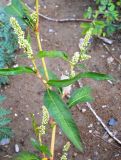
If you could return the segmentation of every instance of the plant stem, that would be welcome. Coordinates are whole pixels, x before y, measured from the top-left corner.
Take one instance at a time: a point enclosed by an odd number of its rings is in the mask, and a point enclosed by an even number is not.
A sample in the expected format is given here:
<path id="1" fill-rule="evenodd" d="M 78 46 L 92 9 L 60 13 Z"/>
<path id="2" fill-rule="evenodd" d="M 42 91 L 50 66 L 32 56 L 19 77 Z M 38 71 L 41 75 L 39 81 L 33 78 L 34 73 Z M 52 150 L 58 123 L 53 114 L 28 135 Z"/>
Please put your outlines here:
<path id="1" fill-rule="evenodd" d="M 56 123 L 54 121 L 52 125 L 53 125 L 52 131 L 51 144 L 51 150 L 50 148 L 51 153 L 52 157 L 51 155 L 50 160 L 54 160 L 54 147 L 55 143 L 56 129 Z"/>
<path id="2" fill-rule="evenodd" d="M 37 77 L 41 80 L 42 80 L 42 81 L 47 87 L 47 84 L 45 80 L 43 78 L 39 72 L 38 67 L 37 69 L 36 63 L 34 58 L 31 59 L 33 65 L 36 72 Z"/>
<path id="3" fill-rule="evenodd" d="M 36 0 L 36 7 L 37 19 L 35 31 L 38 44 L 39 50 L 40 51 L 42 51 L 42 47 L 40 39 L 39 30 L 39 4 L 38 0 Z M 42 63 L 44 70 L 46 78 L 46 80 L 50 80 L 49 79 L 48 73 L 46 65 L 45 60 L 46 59 L 42 58 Z"/>
<path id="4" fill-rule="evenodd" d="M 35 31 L 38 44 L 39 50 L 42 51 L 42 47 L 40 39 L 39 30 L 39 2 L 40 1 L 36 0 L 36 7 L 37 19 Z M 50 148 L 51 152 L 52 156 L 51 156 L 50 160 L 53 160 L 54 156 L 54 148 L 55 142 L 56 128 L 56 124 L 57 123 L 53 122 L 54 125 L 52 131 L 51 146 L 51 150 Z M 46 65 L 45 60 L 46 59 L 42 58 L 42 63 L 44 70 L 47 82 L 49 79 L 48 73 Z M 49 88 L 51 88 L 50 86 Z"/>

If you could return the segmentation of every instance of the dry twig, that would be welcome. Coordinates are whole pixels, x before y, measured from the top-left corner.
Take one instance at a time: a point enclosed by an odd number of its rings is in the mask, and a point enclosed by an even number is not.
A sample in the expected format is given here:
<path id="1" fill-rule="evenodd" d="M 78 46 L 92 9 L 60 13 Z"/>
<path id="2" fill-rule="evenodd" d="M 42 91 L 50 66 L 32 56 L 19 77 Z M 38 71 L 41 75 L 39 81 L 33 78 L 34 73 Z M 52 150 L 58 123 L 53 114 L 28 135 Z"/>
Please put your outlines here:
<path id="1" fill-rule="evenodd" d="M 60 19 L 52 18 L 42 14 L 43 13 L 39 13 L 39 16 L 49 21 L 61 23 L 70 22 L 86 22 L 91 23 L 92 21 L 93 20 L 86 19 L 76 18 L 78 19 L 72 18 L 68 18 Z M 30 11 L 34 12 L 34 11 L 30 6 L 29 7 L 27 3 L 26 5 L 30 10 Z"/>
<path id="2" fill-rule="evenodd" d="M 117 143 L 121 145 L 121 141 L 112 133 L 103 121 L 97 114 L 95 110 L 92 108 L 91 104 L 87 102 L 87 104 L 86 102 L 87 106 L 96 118 L 98 121 L 103 127 L 107 132 L 111 138 L 115 140 Z M 82 82 L 81 84 L 78 80 L 78 83 L 79 87 L 82 87 Z"/>

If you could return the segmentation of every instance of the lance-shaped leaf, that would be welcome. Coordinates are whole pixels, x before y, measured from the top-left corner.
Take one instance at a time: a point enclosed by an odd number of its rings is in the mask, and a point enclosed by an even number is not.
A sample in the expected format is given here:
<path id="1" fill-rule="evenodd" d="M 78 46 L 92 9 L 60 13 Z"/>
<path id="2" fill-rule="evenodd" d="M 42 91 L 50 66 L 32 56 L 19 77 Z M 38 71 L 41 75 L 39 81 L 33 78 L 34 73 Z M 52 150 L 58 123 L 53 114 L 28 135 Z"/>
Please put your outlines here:
<path id="1" fill-rule="evenodd" d="M 84 87 L 77 89 L 74 91 L 68 101 L 68 104 L 69 108 L 70 108 L 75 105 L 79 103 L 85 102 L 89 102 L 94 100 L 93 99 L 91 95 L 91 88 L 87 86 L 84 86 Z"/>
<path id="2" fill-rule="evenodd" d="M 46 146 L 42 144 L 41 144 L 37 141 L 35 139 L 31 138 L 31 143 L 34 148 L 40 152 L 45 154 L 46 155 L 51 156 L 51 154 L 48 148 L 48 146 Z"/>
<path id="3" fill-rule="evenodd" d="M 36 58 L 41 58 L 45 57 L 52 58 L 61 58 L 65 60 L 69 59 L 68 58 L 68 57 L 67 53 L 66 53 L 62 51 L 39 51 L 36 56 Z"/>
<path id="4" fill-rule="evenodd" d="M 48 83 L 49 85 L 59 87 L 64 87 L 74 83 L 78 80 L 82 78 L 90 78 L 96 80 L 113 80 L 112 76 L 106 74 L 102 74 L 94 72 L 83 72 L 85 73 L 81 73 L 72 78 L 63 80 L 49 80 Z"/>
<path id="5" fill-rule="evenodd" d="M 30 152 L 22 152 L 19 154 L 14 158 L 12 159 L 15 160 L 41 160 L 39 157 L 34 154 Z"/>
<path id="6" fill-rule="evenodd" d="M 75 146 L 75 147 L 81 151 L 83 151 L 83 147 L 80 136 L 78 129 L 72 117 L 71 113 L 68 108 L 66 104 L 65 104 L 57 93 L 53 91 L 49 90 L 47 90 L 44 96 L 44 104 L 47 108 L 50 114 L 55 120 L 56 122 L 60 127 L 65 134 L 69 139 Z"/>
<path id="7" fill-rule="evenodd" d="M 0 75 L 7 76 L 12 76 L 26 73 L 35 73 L 35 72 L 32 68 L 21 66 L 20 67 L 12 68 L 10 68 L 0 69 Z"/>
<path id="8" fill-rule="evenodd" d="M 4 9 L 7 14 L 7 15 L 11 17 L 11 16 L 16 17 L 18 21 L 19 21 L 23 28 L 24 26 L 25 28 L 25 24 L 26 24 L 32 27 L 33 26 L 33 22 L 30 16 L 30 12 L 28 8 L 24 3 L 22 0 L 12 0 L 10 5 L 6 6 Z"/>

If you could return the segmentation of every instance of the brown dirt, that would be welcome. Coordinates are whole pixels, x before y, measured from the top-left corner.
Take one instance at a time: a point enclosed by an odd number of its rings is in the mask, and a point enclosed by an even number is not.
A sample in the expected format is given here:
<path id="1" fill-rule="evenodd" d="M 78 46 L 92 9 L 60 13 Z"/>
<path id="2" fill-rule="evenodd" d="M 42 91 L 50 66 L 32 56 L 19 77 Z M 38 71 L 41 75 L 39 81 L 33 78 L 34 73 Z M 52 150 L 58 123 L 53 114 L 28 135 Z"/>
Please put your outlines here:
<path id="1" fill-rule="evenodd" d="M 40 81 L 32 75 L 20 75 L 22 76 L 11 77 L 11 84 L 0 91 L 6 95 L 7 95 L 7 99 L 4 104 L 5 108 L 9 108 L 13 111 L 11 117 L 13 120 L 11 126 L 14 132 L 14 136 L 9 145 L 0 149 L 0 160 L 5 160 L 12 159 L 7 156 L 12 156 L 15 154 L 14 145 L 18 143 L 21 151 L 26 150 L 33 150 L 30 143 L 30 139 L 33 135 L 31 124 L 31 120 L 30 113 L 34 113 L 39 121 L 41 114 L 42 99 L 44 88 Z M 93 57 L 93 58 L 86 62 L 88 67 L 91 71 L 94 71 L 112 74 L 117 80 L 112 84 L 106 81 L 104 82 L 96 82 L 92 80 L 83 80 L 83 84 L 89 84 L 93 89 L 93 94 L 96 100 L 92 104 L 93 107 L 100 116 L 101 116 L 106 124 L 110 117 L 115 117 L 118 121 L 117 125 L 110 129 L 114 131 L 115 129 L 117 132 L 117 137 L 121 140 L 121 134 L 120 130 L 121 126 L 121 83 L 121 72 L 119 63 L 115 60 L 110 64 L 107 63 L 107 58 L 112 56 L 105 49 L 102 42 L 103 41 L 95 40 L 89 54 Z M 69 160 L 121 160 L 121 150 L 120 146 L 113 141 L 110 143 L 107 141 L 110 139 L 103 140 L 103 136 L 105 131 L 92 114 L 88 109 L 87 110 L 85 103 L 79 107 L 82 108 L 86 108 L 86 112 L 84 114 L 76 108 L 72 109 L 73 115 L 78 126 L 83 140 L 85 145 L 85 150 L 83 154 L 78 152 L 72 145 L 69 154 Z M 58 23 L 50 22 L 46 20 L 40 19 L 41 27 L 41 38 L 43 39 L 42 43 L 43 49 L 52 50 L 54 49 L 59 50 L 63 50 L 68 52 L 70 56 L 76 51 L 79 51 L 78 44 L 81 34 L 80 23 Z M 83 12 L 92 2 L 88 0 L 84 1 L 74 0 L 63 0 L 59 1 L 55 0 L 46 0 L 47 9 L 42 8 L 41 12 L 52 17 L 61 18 L 68 17 L 82 17 Z M 54 71 L 59 75 L 60 75 L 69 69 L 65 62 L 58 60 L 50 60 L 46 60 L 48 68 Z M 59 156 L 62 151 L 62 147 L 65 143 L 66 138 L 60 134 L 60 128 L 57 131 L 55 150 L 55 160 L 59 160 Z M 109 47 L 113 55 L 119 59 L 121 47 L 119 35 L 114 35 L 115 40 L 113 44 Z M 32 65 L 27 59 L 20 58 L 18 55 L 17 62 L 19 64 Z M 36 41 L 34 35 L 32 35 L 33 47 L 34 51 L 37 52 Z M 44 142 L 49 144 L 50 138 L 50 130 Z M 25 0 L 32 8 L 33 4 L 33 1 Z M 49 29 L 52 29 L 56 32 L 52 33 L 49 33 Z M 88 128 L 89 124 L 93 124 L 93 128 Z M 103 105 L 107 105 L 107 108 L 102 108 Z M 89 130 L 92 130 L 92 133 L 89 133 Z M 15 117 L 15 113 L 19 114 Z M 30 118 L 27 122 L 26 118 Z"/>

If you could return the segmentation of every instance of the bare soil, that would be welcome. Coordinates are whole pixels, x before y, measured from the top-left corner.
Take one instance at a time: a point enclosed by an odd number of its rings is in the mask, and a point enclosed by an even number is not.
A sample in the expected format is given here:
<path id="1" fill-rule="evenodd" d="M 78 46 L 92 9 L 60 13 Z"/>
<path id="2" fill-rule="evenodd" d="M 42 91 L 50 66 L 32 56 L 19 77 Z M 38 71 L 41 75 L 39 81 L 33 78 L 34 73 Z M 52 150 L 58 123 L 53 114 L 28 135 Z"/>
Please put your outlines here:
<path id="1" fill-rule="evenodd" d="M 42 101 L 44 87 L 37 78 L 32 75 L 21 75 L 19 76 L 9 78 L 11 82 L 9 86 L 1 89 L 1 93 L 7 94 L 7 99 L 3 105 L 3 106 L 12 110 L 11 116 L 12 120 L 11 127 L 13 128 L 14 136 L 11 140 L 10 144 L 4 147 L 0 147 L 0 160 L 9 160 L 16 153 L 14 148 L 15 144 L 18 144 L 20 148 L 20 151 L 27 150 L 32 151 L 31 143 L 30 142 L 30 138 L 34 136 L 31 125 L 31 118 L 30 113 L 34 113 L 40 122 Z M 110 127 L 110 131 L 117 131 L 116 136 L 121 139 L 121 81 L 121 66 L 115 58 L 111 64 L 107 63 L 107 58 L 114 56 L 118 58 L 121 63 L 121 42 L 121 34 L 119 33 L 110 38 L 114 39 L 113 45 L 107 45 L 110 49 L 110 53 L 107 52 L 103 44 L 103 42 L 97 39 L 94 41 L 89 53 L 93 57 L 86 62 L 87 66 L 89 70 L 99 72 L 111 74 L 115 77 L 116 81 L 111 84 L 109 81 L 98 82 L 88 79 L 81 81 L 85 84 L 90 85 L 93 89 L 93 94 L 95 101 L 91 104 L 99 116 L 103 119 L 106 124 L 111 117 L 117 118 L 118 122 L 114 127 Z M 105 131 L 87 107 L 85 103 L 84 105 L 80 105 L 80 111 L 77 107 L 72 109 L 72 113 L 79 128 L 82 139 L 85 145 L 85 149 L 84 153 L 79 153 L 72 145 L 69 154 L 69 160 L 121 160 L 121 147 L 108 137 L 104 139 Z M 43 49 L 50 50 L 62 50 L 68 52 L 69 56 L 72 56 L 74 52 L 79 51 L 78 45 L 81 34 L 80 23 L 73 22 L 65 23 L 61 23 L 51 22 L 44 19 L 40 18 L 40 26 L 42 45 Z M 82 17 L 84 11 L 88 6 L 92 4 L 92 1 L 86 0 L 87 1 L 81 0 L 82 1 L 76 0 L 63 0 L 59 1 L 55 0 L 46 0 L 45 3 L 47 7 L 46 9 L 42 6 L 41 12 L 46 15 L 56 18 L 60 19 L 61 18 L 77 17 L 78 18 Z M 64 74 L 66 70 L 69 70 L 69 66 L 64 62 L 60 60 L 50 60 L 46 59 L 47 67 L 59 75 Z M 67 140 L 58 127 L 57 131 L 55 149 L 55 160 L 58 160 L 62 151 L 63 146 Z M 17 62 L 20 65 L 32 65 L 27 59 L 21 58 L 18 56 L 22 53 L 18 53 Z M 33 49 L 35 53 L 38 49 L 36 40 L 33 34 L 32 35 Z M 44 142 L 50 145 L 51 134 L 50 129 Z M 34 1 L 25 0 L 25 2 L 29 4 L 29 6 L 33 8 Z M 86 109 L 86 112 L 82 112 L 82 109 Z M 54 32 L 50 32 L 51 28 Z M 106 108 L 101 106 L 106 105 Z M 90 124 L 93 126 L 90 128 Z M 17 114 L 19 116 L 14 116 Z"/>

